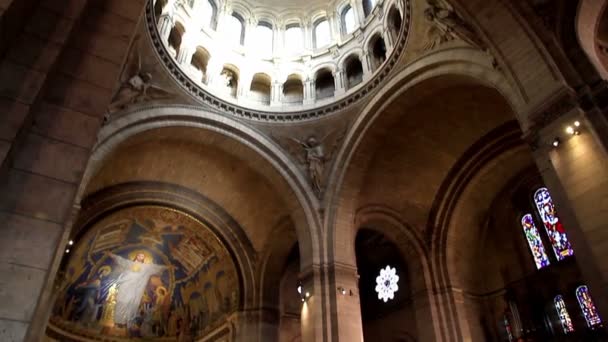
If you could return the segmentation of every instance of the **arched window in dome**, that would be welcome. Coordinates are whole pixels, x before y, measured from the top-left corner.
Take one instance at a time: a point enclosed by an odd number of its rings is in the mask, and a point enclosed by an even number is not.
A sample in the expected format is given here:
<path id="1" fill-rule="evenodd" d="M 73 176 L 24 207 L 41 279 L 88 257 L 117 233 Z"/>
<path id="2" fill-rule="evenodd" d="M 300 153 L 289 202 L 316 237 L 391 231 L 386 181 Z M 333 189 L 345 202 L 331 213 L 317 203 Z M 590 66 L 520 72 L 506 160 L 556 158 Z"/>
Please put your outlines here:
<path id="1" fill-rule="evenodd" d="M 201 25 L 201 26 L 208 27 L 215 30 L 217 26 L 217 6 L 213 0 L 199 0 L 203 2 L 202 3 L 198 15 Z"/>
<path id="2" fill-rule="evenodd" d="M 217 87 L 219 91 L 227 94 L 233 97 L 236 97 L 238 88 L 239 76 L 239 69 L 232 65 L 224 65 L 217 82 Z"/>
<path id="3" fill-rule="evenodd" d="M 181 23 L 177 22 L 170 32 L 168 42 L 169 52 L 172 56 L 177 57 L 181 46 L 183 36 L 185 32 L 185 28 Z"/>
<path id="4" fill-rule="evenodd" d="M 388 19 L 389 29 L 394 42 L 398 38 L 400 30 L 401 30 L 402 23 L 402 19 L 401 14 L 398 9 L 394 6 L 389 10 L 388 17 Z"/>
<path id="5" fill-rule="evenodd" d="M 315 48 L 320 48 L 325 46 L 329 44 L 331 40 L 330 26 L 328 20 L 324 18 L 316 22 L 314 26 L 314 30 L 313 39 Z"/>
<path id="6" fill-rule="evenodd" d="M 534 195 L 534 200 L 538 213 L 542 220 L 546 231 L 553 248 L 557 260 L 562 260 L 565 258 L 574 254 L 574 252 L 566 234 L 565 229 L 558 217 L 556 210 L 548 189 L 543 187 L 537 190 Z"/>
<path id="7" fill-rule="evenodd" d="M 588 326 L 593 328 L 601 324 L 601 319 L 594 303 L 589 293 L 588 287 L 585 285 L 581 285 L 576 290 L 576 295 L 579 305 L 584 316 Z"/>
<path id="8" fill-rule="evenodd" d="M 341 15 L 341 28 L 342 34 L 349 34 L 353 32 L 356 28 L 356 22 L 355 15 L 354 11 L 350 5 L 348 5 L 342 10 Z"/>
<path id="9" fill-rule="evenodd" d="M 360 60 L 357 55 L 352 55 L 347 58 L 345 62 L 345 69 L 347 80 L 347 90 L 357 85 L 362 82 L 363 78 L 363 71 L 362 64 Z"/>
<path id="10" fill-rule="evenodd" d="M 386 60 L 386 55 L 387 51 L 385 43 L 383 39 L 380 34 L 376 34 L 370 41 L 369 45 L 369 49 L 372 54 L 371 59 L 372 69 L 375 70 Z"/>
<path id="11" fill-rule="evenodd" d="M 256 73 L 253 77 L 252 82 L 250 88 L 250 92 L 249 96 L 251 100 L 267 105 L 270 104 L 271 96 L 271 80 L 270 76 L 264 73 Z"/>
<path id="12" fill-rule="evenodd" d="M 286 81 L 283 85 L 283 103 L 292 104 L 302 104 L 303 100 L 304 87 L 302 80 L 300 76 L 296 74 L 293 74 L 288 77 Z"/>
<path id="13" fill-rule="evenodd" d="M 315 94 L 317 100 L 332 97 L 334 96 L 335 88 L 335 82 L 334 77 L 330 69 L 321 69 L 316 73 L 315 78 Z"/>
<path id="14" fill-rule="evenodd" d="M 521 219 L 521 224 L 536 265 L 537 269 L 544 267 L 549 265 L 550 263 L 538 230 L 534 222 L 532 214 L 525 214 Z"/>
<path id="15" fill-rule="evenodd" d="M 244 41 L 245 32 L 244 25 L 244 21 L 242 17 L 237 13 L 233 13 L 232 15 L 226 17 L 226 23 L 223 29 L 226 40 L 231 44 L 236 45 L 243 45 Z"/>
<path id="16" fill-rule="evenodd" d="M 273 32 L 272 25 L 266 22 L 260 22 L 256 27 L 253 33 L 253 38 L 251 42 L 255 52 L 260 56 L 266 58 L 272 57 L 273 53 Z"/>
<path id="17" fill-rule="evenodd" d="M 376 0 L 362 0 L 362 2 L 364 13 L 366 17 L 370 15 L 376 4 Z"/>
<path id="18" fill-rule="evenodd" d="M 156 0 L 154 4 L 154 8 L 155 18 L 158 20 L 160 20 L 160 15 L 161 17 L 164 7 L 167 5 L 168 1 L 169 0 Z"/>
<path id="19" fill-rule="evenodd" d="M 196 52 L 192 55 L 191 64 L 194 68 L 196 75 L 195 79 L 203 83 L 206 83 L 207 69 L 208 62 L 210 58 L 210 55 L 207 50 L 200 46 L 196 48 Z"/>
<path id="20" fill-rule="evenodd" d="M 564 333 L 568 334 L 569 333 L 574 332 L 574 327 L 571 319 L 566 307 L 566 305 L 561 295 L 557 295 L 554 299 L 554 305 L 561 324 L 563 329 Z"/>
<path id="21" fill-rule="evenodd" d="M 302 51 L 304 47 L 303 42 L 303 32 L 301 27 L 297 24 L 292 24 L 287 26 L 284 35 L 284 48 L 287 53 L 296 53 Z"/>

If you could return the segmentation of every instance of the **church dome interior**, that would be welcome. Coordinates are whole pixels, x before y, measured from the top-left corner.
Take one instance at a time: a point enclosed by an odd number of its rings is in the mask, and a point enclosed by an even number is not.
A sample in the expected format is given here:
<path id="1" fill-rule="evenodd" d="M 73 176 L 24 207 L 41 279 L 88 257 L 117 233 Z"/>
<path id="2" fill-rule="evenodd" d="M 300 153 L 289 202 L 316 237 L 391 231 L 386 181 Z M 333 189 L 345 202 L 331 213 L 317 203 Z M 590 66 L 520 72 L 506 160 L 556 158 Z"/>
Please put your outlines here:
<path id="1" fill-rule="evenodd" d="M 377 84 L 381 74 L 385 75 L 403 50 L 409 28 L 410 4 L 408 0 L 367 0 L 353 4 L 349 1 L 314 2 L 292 1 L 241 1 L 197 0 L 174 3 L 166 0 L 149 2 L 150 13 L 147 19 L 158 25 L 150 25 L 153 36 L 161 42 L 156 46 L 159 53 L 169 59 L 175 73 L 182 75 L 183 85 L 197 89 L 191 91 L 196 97 L 226 102 L 235 106 L 263 112 L 299 112 L 326 106 L 324 112 L 333 111 L 357 100 Z M 329 105 L 341 102 L 339 107 Z"/>
<path id="2" fill-rule="evenodd" d="M 608 1 L 578 0 L 8 0 L 0 2 L 0 226 L 0 342 L 454 342 L 599 342 L 608 341 L 608 226 Z"/>

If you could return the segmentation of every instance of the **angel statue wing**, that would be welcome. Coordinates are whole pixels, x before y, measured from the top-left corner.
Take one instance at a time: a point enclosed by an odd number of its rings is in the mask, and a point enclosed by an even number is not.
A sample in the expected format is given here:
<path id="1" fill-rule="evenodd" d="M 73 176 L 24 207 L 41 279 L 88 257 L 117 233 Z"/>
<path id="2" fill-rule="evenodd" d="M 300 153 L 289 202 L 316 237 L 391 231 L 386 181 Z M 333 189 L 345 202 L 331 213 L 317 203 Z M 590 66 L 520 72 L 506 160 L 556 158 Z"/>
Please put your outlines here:
<path id="1" fill-rule="evenodd" d="M 325 148 L 326 154 L 325 159 L 330 160 L 339 149 L 340 145 L 342 142 L 346 134 L 346 128 L 339 129 L 338 128 L 331 130 L 324 135 L 318 142 Z"/>
<path id="2" fill-rule="evenodd" d="M 130 49 L 129 55 L 122 69 L 120 77 L 120 81 L 121 87 L 127 83 L 133 77 L 140 74 L 142 69 L 142 64 L 141 55 L 139 49 L 139 36 L 136 36 L 131 44 Z"/>

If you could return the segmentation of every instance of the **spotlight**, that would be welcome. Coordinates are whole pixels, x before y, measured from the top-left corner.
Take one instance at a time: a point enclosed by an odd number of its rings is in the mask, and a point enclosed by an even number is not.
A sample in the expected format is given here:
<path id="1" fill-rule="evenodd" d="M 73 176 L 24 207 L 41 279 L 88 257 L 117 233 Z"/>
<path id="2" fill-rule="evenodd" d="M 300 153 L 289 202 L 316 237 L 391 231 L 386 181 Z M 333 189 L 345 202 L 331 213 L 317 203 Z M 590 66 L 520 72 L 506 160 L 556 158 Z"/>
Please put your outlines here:
<path id="1" fill-rule="evenodd" d="M 342 295 L 346 295 L 346 290 L 345 288 L 340 286 L 340 287 L 337 288 L 338 292 L 339 290 Z"/>
<path id="2" fill-rule="evenodd" d="M 71 246 L 72 246 L 74 242 L 72 241 L 74 240 L 69 240 L 68 245 Z"/>
<path id="3" fill-rule="evenodd" d="M 308 292 L 306 292 L 306 296 L 305 294 L 306 298 L 308 298 L 310 297 L 310 293 Z"/>
<path id="4" fill-rule="evenodd" d="M 566 133 L 571 134 L 569 135 L 574 135 L 575 133 L 575 131 L 573 127 L 572 126 L 568 126 L 566 129 Z"/>
<path id="5" fill-rule="evenodd" d="M 300 295 L 302 294 L 302 286 L 300 285 L 298 285 L 297 290 Z"/>
<path id="6" fill-rule="evenodd" d="M 580 125 L 581 125 L 579 121 L 575 121 L 574 124 L 575 127 L 580 127 Z"/>
<path id="7" fill-rule="evenodd" d="M 65 252 L 66 254 L 70 253 L 70 249 L 66 249 Z"/>
<path id="8" fill-rule="evenodd" d="M 558 147 L 560 143 L 560 139 L 556 137 L 553 141 L 552 145 L 555 147 Z"/>

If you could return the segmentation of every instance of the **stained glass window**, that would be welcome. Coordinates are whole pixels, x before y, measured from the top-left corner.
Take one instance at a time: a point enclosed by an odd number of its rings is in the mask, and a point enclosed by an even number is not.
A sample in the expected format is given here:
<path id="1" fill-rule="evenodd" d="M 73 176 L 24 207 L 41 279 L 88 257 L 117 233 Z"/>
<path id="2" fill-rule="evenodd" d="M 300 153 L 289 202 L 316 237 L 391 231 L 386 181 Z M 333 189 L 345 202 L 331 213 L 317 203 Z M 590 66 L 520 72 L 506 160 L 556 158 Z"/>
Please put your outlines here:
<path id="1" fill-rule="evenodd" d="M 550 240 L 557 259 L 562 260 L 565 258 L 574 254 L 572 247 L 567 237 L 564 227 L 558 217 L 550 194 L 547 188 L 539 188 L 534 195 L 534 200 L 539 214 L 543 222 L 546 231 Z"/>
<path id="2" fill-rule="evenodd" d="M 601 319 L 597 310 L 589 293 L 588 287 L 585 285 L 581 285 L 576 290 L 576 296 L 580 307 L 582 311 L 587 323 L 589 327 L 594 327 L 601 324 Z"/>
<path id="3" fill-rule="evenodd" d="M 512 328 L 508 317 L 506 313 L 503 317 L 503 322 L 504 326 L 508 341 L 513 341 L 514 339 Z"/>
<path id="4" fill-rule="evenodd" d="M 554 305 L 561 323 L 563 329 L 566 334 L 574 331 L 574 327 L 562 296 L 558 294 L 554 299 Z"/>
<path id="5" fill-rule="evenodd" d="M 538 269 L 549 265 L 550 263 L 540 236 L 538 230 L 535 225 L 533 218 L 531 214 L 525 214 L 521 220 L 521 224 L 523 229 L 531 251 L 537 268 Z"/>

